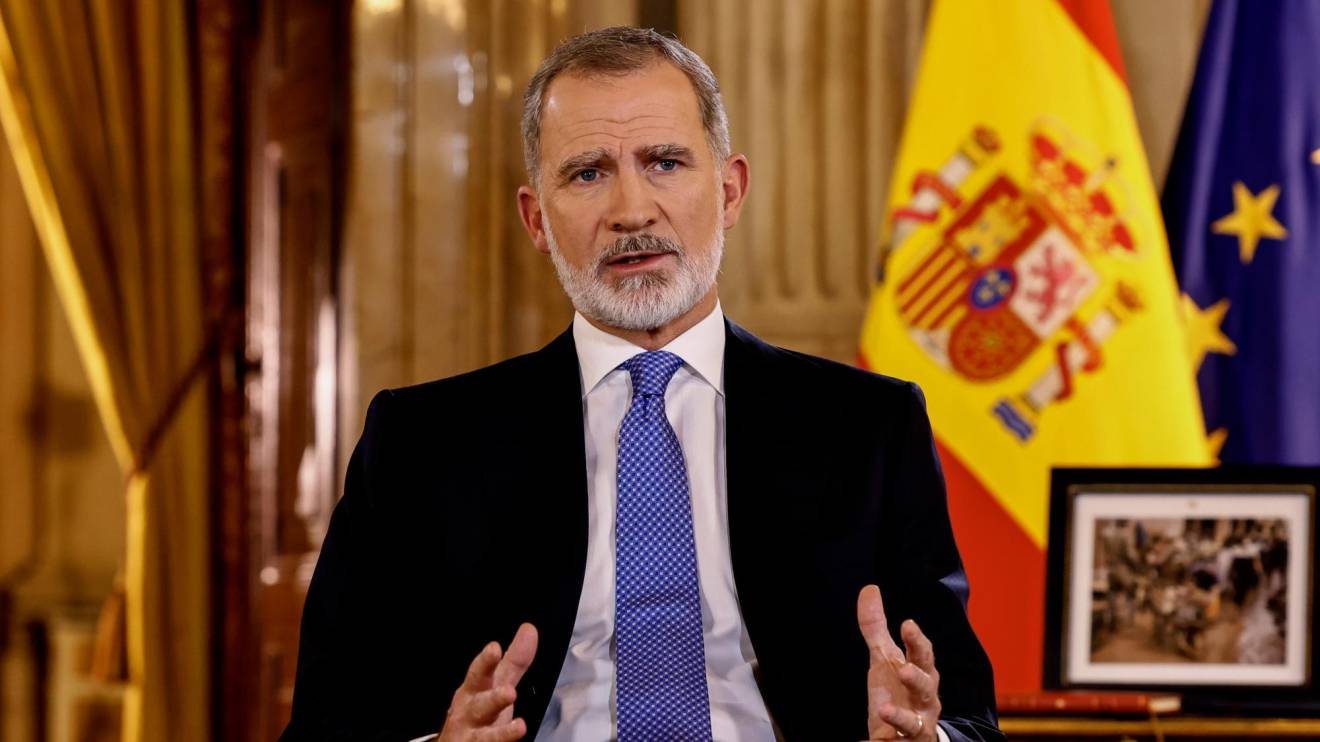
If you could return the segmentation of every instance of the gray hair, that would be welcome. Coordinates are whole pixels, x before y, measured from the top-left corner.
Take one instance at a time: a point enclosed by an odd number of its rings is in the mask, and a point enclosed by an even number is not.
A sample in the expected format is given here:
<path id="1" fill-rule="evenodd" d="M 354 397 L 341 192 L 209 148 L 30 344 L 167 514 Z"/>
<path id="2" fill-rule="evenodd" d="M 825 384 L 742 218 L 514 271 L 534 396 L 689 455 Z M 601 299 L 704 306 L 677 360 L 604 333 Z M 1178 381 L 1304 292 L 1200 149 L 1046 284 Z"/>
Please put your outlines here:
<path id="1" fill-rule="evenodd" d="M 717 162 L 722 162 L 731 152 L 727 118 L 716 78 L 709 67 L 700 57 L 677 40 L 650 29 L 627 27 L 611 27 L 570 37 L 559 44 L 540 65 L 531 79 L 525 92 L 521 125 L 525 165 L 533 188 L 540 189 L 540 146 L 541 124 L 546 92 L 551 82 L 561 74 L 622 76 L 640 70 L 657 61 L 668 61 L 688 77 L 696 95 L 708 145 Z"/>

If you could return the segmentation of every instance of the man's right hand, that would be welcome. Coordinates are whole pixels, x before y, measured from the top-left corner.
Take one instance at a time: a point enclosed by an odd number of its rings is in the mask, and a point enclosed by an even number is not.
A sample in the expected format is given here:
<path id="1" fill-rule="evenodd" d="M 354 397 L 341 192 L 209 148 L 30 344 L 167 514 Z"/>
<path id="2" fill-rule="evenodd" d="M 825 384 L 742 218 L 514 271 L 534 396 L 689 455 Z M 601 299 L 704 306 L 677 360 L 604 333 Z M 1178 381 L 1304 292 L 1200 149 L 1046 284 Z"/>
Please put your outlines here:
<path id="1" fill-rule="evenodd" d="M 454 694 L 444 725 L 437 742 L 510 742 L 521 739 L 526 733 L 526 721 L 513 718 L 513 704 L 516 697 L 516 686 L 530 665 L 536 652 L 538 637 L 534 626 L 526 623 L 521 625 L 507 650 L 502 653 L 498 643 L 492 641 L 473 660 L 463 683 Z"/>

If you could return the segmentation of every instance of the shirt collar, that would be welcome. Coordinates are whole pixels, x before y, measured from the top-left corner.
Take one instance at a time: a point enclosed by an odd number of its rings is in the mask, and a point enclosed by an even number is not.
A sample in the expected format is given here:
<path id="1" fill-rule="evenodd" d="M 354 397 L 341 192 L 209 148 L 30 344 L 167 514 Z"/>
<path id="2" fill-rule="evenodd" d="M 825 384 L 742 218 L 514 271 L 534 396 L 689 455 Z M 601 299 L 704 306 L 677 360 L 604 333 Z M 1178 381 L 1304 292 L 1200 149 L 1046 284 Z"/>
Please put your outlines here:
<path id="1" fill-rule="evenodd" d="M 725 342 L 724 316 L 718 299 L 716 305 L 707 316 L 661 349 L 678 355 L 686 364 L 722 395 L 723 391 L 722 377 Z M 579 313 L 575 313 L 572 329 L 581 375 L 584 396 L 591 392 L 601 380 L 622 363 L 645 349 L 594 326 Z"/>

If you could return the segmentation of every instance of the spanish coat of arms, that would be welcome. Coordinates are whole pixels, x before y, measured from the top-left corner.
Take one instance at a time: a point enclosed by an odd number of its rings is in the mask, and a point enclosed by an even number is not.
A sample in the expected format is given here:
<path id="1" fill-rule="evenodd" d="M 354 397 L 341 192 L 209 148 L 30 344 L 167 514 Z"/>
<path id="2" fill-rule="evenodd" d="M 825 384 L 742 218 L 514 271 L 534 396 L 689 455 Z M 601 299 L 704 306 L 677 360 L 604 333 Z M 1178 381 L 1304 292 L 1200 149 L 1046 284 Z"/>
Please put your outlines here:
<path id="1" fill-rule="evenodd" d="M 1024 391 L 1001 400 L 991 411 L 1010 432 L 1025 442 L 1034 434 L 1038 415 L 1050 404 L 1070 397 L 1077 372 L 1096 372 L 1103 363 L 1102 345 L 1141 304 L 1136 289 L 1119 280 L 1105 280 L 1100 261 L 1135 256 L 1137 248 L 1120 209 L 1124 197 L 1110 158 L 1088 169 L 1079 153 L 1068 149 L 1070 138 L 1041 121 L 1029 133 L 1029 173 L 1024 183 L 1003 172 L 991 173 L 975 193 L 960 192 L 978 169 L 990 167 L 1001 144 L 995 131 L 978 126 L 939 171 L 922 171 L 914 178 L 911 201 L 892 212 L 892 249 L 916 249 L 903 243 L 922 225 L 932 225 L 935 237 L 924 244 L 927 251 L 892 279 L 898 312 L 910 336 L 937 363 L 972 384 L 990 382 L 1007 377 L 1037 351 L 1051 352 L 1054 362 Z"/>

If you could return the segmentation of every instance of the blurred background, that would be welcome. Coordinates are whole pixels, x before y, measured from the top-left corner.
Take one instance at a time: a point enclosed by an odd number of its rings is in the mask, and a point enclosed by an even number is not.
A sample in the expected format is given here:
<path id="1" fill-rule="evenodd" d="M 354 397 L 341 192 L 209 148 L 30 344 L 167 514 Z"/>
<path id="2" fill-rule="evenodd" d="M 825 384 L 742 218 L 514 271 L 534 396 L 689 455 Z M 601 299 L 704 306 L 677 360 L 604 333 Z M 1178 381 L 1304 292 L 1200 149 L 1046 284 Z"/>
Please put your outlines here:
<path id="1" fill-rule="evenodd" d="M 675 33 L 708 61 L 722 82 L 735 147 L 750 157 L 754 180 L 743 220 L 730 235 L 720 291 L 726 313 L 771 342 L 854 363 L 879 253 L 890 183 L 930 8 L 924 0 L 181 0 L 157 3 L 0 0 L 5 147 L 0 147 L 0 671 L 0 740 L 273 739 L 288 716 L 301 600 L 367 404 L 374 391 L 469 370 L 540 346 L 565 328 L 572 314 L 547 261 L 532 249 L 516 217 L 514 191 L 524 180 L 518 122 L 523 87 L 544 54 L 565 35 L 608 25 L 637 24 Z M 1209 1 L 1113 0 L 1112 11 L 1135 113 L 1156 189 L 1163 185 L 1195 67 Z"/>

